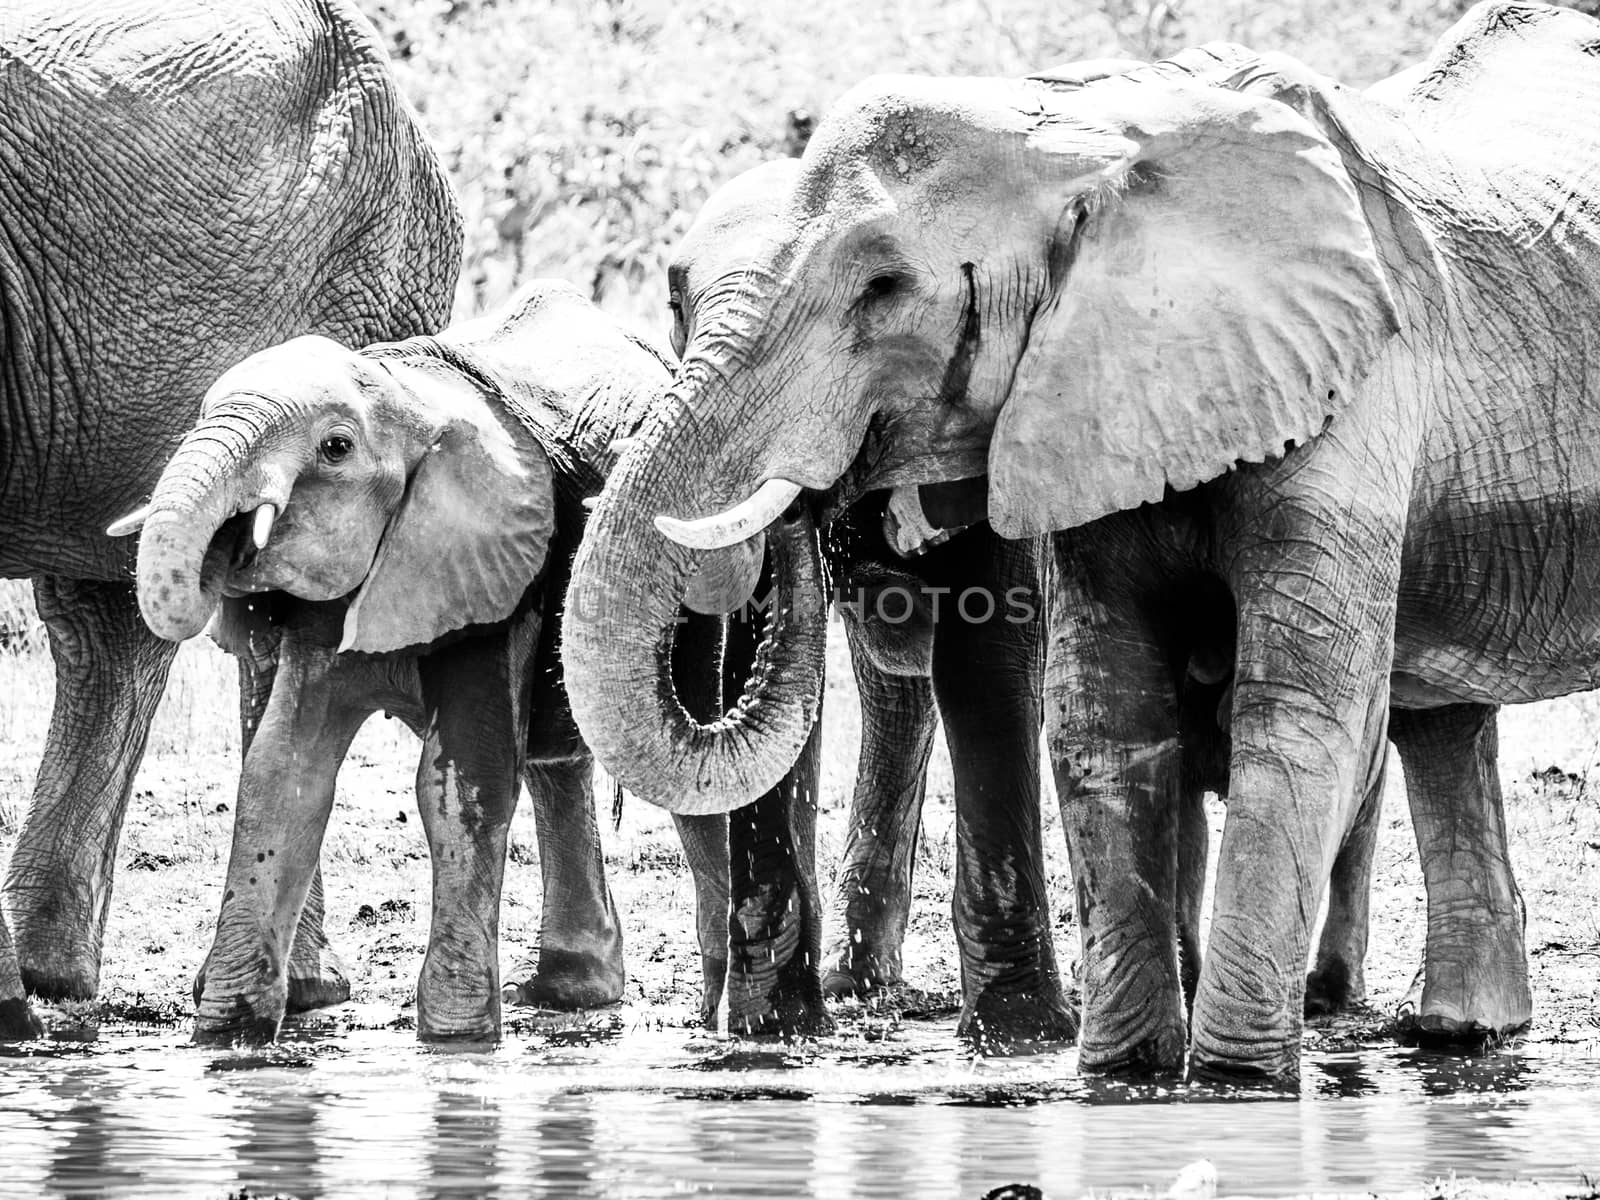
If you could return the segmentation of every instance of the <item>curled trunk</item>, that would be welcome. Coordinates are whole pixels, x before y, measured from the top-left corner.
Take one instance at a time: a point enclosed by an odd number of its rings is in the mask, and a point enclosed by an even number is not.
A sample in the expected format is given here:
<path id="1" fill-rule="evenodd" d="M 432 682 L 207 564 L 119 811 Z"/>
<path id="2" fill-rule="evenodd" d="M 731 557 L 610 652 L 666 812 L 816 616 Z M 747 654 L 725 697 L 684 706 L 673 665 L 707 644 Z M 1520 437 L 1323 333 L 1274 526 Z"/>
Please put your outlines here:
<path id="1" fill-rule="evenodd" d="M 190 432 L 163 472 L 150 503 L 138 550 L 137 583 L 141 611 L 152 630 L 165 639 L 180 641 L 200 633 L 214 610 L 233 550 L 232 539 L 218 537 L 220 529 L 240 512 L 244 491 L 243 476 L 253 447 L 258 445 L 268 423 L 263 413 L 233 406 L 216 411 Z"/>
<path id="2" fill-rule="evenodd" d="M 627 453 L 600 497 L 574 565 L 563 624 L 564 675 L 575 719 L 598 759 L 624 788 L 674 813 L 691 815 L 725 812 L 752 801 L 774 786 L 795 763 L 817 715 L 822 685 L 826 615 L 814 528 L 807 513 L 775 522 L 766 537 L 774 585 L 767 614 L 768 628 L 742 696 L 720 719 L 702 723 L 689 714 L 677 696 L 671 675 L 671 650 L 686 593 L 705 555 L 668 541 L 654 526 L 657 513 L 682 511 L 694 490 L 663 464 L 700 465 L 696 457 L 675 450 L 659 437 Z M 715 512 L 727 506 L 717 496 L 690 502 L 690 511 Z"/>

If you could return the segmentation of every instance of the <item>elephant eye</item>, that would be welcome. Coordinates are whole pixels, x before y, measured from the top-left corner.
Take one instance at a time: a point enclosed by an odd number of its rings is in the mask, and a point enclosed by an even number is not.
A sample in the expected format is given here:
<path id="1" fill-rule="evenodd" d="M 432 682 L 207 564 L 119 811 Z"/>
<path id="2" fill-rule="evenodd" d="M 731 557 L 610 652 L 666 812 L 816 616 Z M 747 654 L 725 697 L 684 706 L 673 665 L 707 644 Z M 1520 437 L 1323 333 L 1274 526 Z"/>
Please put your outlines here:
<path id="1" fill-rule="evenodd" d="M 675 353 L 682 359 L 685 352 L 687 340 L 687 332 L 685 316 L 683 305 L 679 297 L 675 294 L 668 299 L 668 306 L 673 316 L 673 324 L 670 338 Z"/>
<path id="2" fill-rule="evenodd" d="M 345 459 L 355 449 L 352 439 L 346 435 L 339 433 L 333 433 L 325 436 L 320 445 L 320 453 L 325 460 L 331 463 L 336 463 Z"/>
<path id="3" fill-rule="evenodd" d="M 898 291 L 902 281 L 898 276 L 890 274 L 880 274 L 869 279 L 863 291 L 862 302 L 869 302 L 886 299 Z"/>

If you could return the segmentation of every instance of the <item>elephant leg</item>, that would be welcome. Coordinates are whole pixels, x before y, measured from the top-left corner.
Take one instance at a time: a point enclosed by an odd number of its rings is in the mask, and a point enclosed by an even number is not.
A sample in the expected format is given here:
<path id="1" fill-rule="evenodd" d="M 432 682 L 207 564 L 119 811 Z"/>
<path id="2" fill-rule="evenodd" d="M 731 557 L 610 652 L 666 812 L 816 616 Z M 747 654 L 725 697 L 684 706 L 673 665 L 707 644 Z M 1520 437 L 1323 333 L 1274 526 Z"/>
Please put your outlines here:
<path id="1" fill-rule="evenodd" d="M 703 1028 L 715 1029 L 728 973 L 728 950 L 730 942 L 730 888 L 728 819 L 725 814 L 694 816 L 674 815 L 674 820 L 694 882 L 696 897 L 696 928 L 702 968 L 702 987 L 699 1020 Z"/>
<path id="2" fill-rule="evenodd" d="M 794 765 L 780 783 L 753 803 L 729 814 L 729 960 L 727 984 L 729 1030 L 734 1033 L 800 1035 L 832 1031 L 822 996 L 820 974 L 822 913 L 815 861 L 815 827 L 820 784 L 822 714 L 819 710 L 811 732 Z M 732 618 L 727 621 L 722 677 L 723 694 L 735 694 L 752 671 L 761 632 L 759 621 Z M 754 594 L 766 595 L 770 585 L 765 570 Z"/>
<path id="3" fill-rule="evenodd" d="M 0 1042 L 29 1039 L 43 1035 L 43 1025 L 29 1006 L 4 914 L 0 914 Z"/>
<path id="4" fill-rule="evenodd" d="M 878 669 L 858 643 L 858 626 L 847 611 L 845 619 L 862 713 L 859 759 L 842 860 L 837 876 L 834 912 L 836 927 L 825 954 L 823 984 L 826 995 L 855 996 L 902 982 L 902 949 L 911 907 L 914 862 L 926 785 L 926 771 L 939 721 L 928 678 L 890 675 Z"/>
<path id="5" fill-rule="evenodd" d="M 778 1034 L 784 1037 L 828 1033 L 834 1028 L 823 1001 L 820 978 L 821 902 L 815 867 L 815 827 L 820 774 L 821 714 L 794 767 L 781 783 L 752 804 L 729 814 L 730 946 L 727 988 L 730 1032 L 751 1035 Z"/>
<path id="6" fill-rule="evenodd" d="M 288 636 L 268 706 L 245 759 L 238 792 L 226 886 L 213 944 L 200 974 L 194 1039 L 201 1043 L 224 1043 L 239 1039 L 265 1041 L 275 1038 L 288 1001 L 288 961 L 292 941 L 312 886 L 339 768 L 349 746 L 371 708 L 350 703 L 340 694 L 337 656 L 332 647 L 305 644 Z"/>
<path id="7" fill-rule="evenodd" d="M 56 671 L 56 692 L 49 732 L 32 799 L 12 855 L 5 887 L 22 981 L 28 989 L 48 998 L 91 999 L 97 992 L 104 929 L 111 899 L 115 857 L 131 788 L 177 647 L 152 635 L 139 614 L 133 588 L 128 584 L 44 577 L 33 582 L 37 609 L 47 628 Z"/>
<path id="8" fill-rule="evenodd" d="M 1359 809 L 1335 859 L 1329 883 L 1327 911 L 1313 968 L 1307 978 L 1304 1010 L 1307 1016 L 1334 1014 L 1360 1004 L 1365 997 L 1364 965 L 1369 934 L 1372 869 L 1381 817 L 1388 743 L 1381 735 L 1376 738 Z"/>
<path id="9" fill-rule="evenodd" d="M 1386 719 L 1409 463 L 1386 456 L 1393 439 L 1362 424 L 1377 419 L 1363 409 L 1351 423 L 1319 442 L 1298 470 L 1286 475 L 1240 478 L 1240 507 L 1219 522 L 1218 549 L 1238 611 L 1228 808 L 1219 857 L 1213 912 L 1192 1018 L 1190 1072 L 1197 1077 L 1251 1078 L 1285 1085 L 1298 1078 L 1309 944 L 1336 855 L 1355 818 Z"/>
<path id="10" fill-rule="evenodd" d="M 531 975 L 506 991 L 517 1003 L 572 1010 L 614 1003 L 622 998 L 625 979 L 621 925 L 606 878 L 594 796 L 592 761 L 586 755 L 566 761 L 529 764 L 523 773 L 534 808 L 543 890 L 537 958 Z"/>
<path id="11" fill-rule="evenodd" d="M 702 1027 L 715 1030 L 729 969 L 731 884 L 728 821 L 726 814 L 695 816 L 674 816 L 674 822 L 693 878 L 696 898 L 696 930 L 702 970 L 702 985 L 699 1018 Z M 683 609 L 674 640 L 672 666 L 676 693 L 688 712 L 701 722 L 712 722 L 724 713 L 723 690 L 739 684 L 724 680 L 724 648 L 728 621 Z"/>
<path id="12" fill-rule="evenodd" d="M 314 873 L 290 953 L 287 1012 L 296 1013 L 346 1002 L 350 997 L 349 969 L 329 943 L 324 930 L 324 889 L 319 861 Z M 237 654 L 240 697 L 241 755 L 245 756 L 265 714 L 278 661 L 281 632 L 276 626 L 264 622 L 252 630 L 246 644 Z M 196 976 L 193 992 L 197 1003 L 204 987 L 203 971 Z"/>
<path id="13" fill-rule="evenodd" d="M 1004 542 L 984 528 L 971 530 L 940 560 L 939 577 L 952 591 L 934 626 L 933 681 L 952 763 L 956 816 L 956 856 L 952 906 L 964 992 L 959 1032 L 986 1048 L 1003 1049 L 1016 1044 L 1074 1040 L 1078 1033 L 1077 1015 L 1064 998 L 1054 951 L 1043 863 L 1039 750 L 1044 658 L 1040 549 L 1038 540 Z"/>
<path id="14" fill-rule="evenodd" d="M 1078 1064 L 1085 1073 L 1181 1071 L 1187 1032 L 1178 960 L 1177 871 L 1177 819 L 1183 767 L 1178 728 L 1170 713 L 1176 699 L 1167 655 L 1128 597 L 1111 590 L 1095 556 L 1082 558 L 1078 539 L 1065 534 L 1056 538 L 1058 568 L 1050 622 L 1053 641 L 1045 678 L 1049 743 L 1074 883 L 1081 944 L 1080 986 L 1083 999 Z"/>
<path id="15" fill-rule="evenodd" d="M 432 1042 L 497 1040 L 501 1032 L 498 925 L 509 825 L 515 809 L 526 742 L 530 674 L 526 668 L 537 639 L 538 619 L 521 622 L 505 633 L 467 638 L 417 660 L 426 729 L 416 792 L 433 863 L 432 921 L 417 993 L 418 1038 Z"/>
<path id="16" fill-rule="evenodd" d="M 1390 728 L 1401 758 L 1428 897 L 1428 930 L 1421 992 L 1403 1000 L 1396 1022 L 1402 1036 L 1436 1043 L 1473 1043 L 1525 1030 L 1532 1018 L 1532 1001 L 1524 939 L 1525 909 L 1510 863 L 1499 778 L 1496 708 L 1482 705 L 1457 705 L 1424 711 L 1395 710 Z"/>

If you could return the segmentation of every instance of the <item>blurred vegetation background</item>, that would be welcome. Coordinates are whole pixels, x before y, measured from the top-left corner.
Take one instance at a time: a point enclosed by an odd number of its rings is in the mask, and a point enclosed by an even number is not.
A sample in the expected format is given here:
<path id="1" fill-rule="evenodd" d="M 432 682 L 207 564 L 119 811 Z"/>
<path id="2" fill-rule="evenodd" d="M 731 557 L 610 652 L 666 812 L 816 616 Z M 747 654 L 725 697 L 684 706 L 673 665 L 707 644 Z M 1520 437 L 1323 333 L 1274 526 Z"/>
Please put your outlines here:
<path id="1" fill-rule="evenodd" d="M 1016 74 L 1068 60 L 1113 56 L 1157 58 L 1189 45 L 1222 39 L 1289 53 L 1344 82 L 1367 85 L 1417 60 L 1470 5 L 1470 0 L 1005 0 L 634 0 L 357 0 L 382 30 L 403 86 L 439 146 L 464 203 L 467 225 L 466 259 L 455 312 L 461 318 L 500 301 L 522 279 L 552 275 L 570 279 L 610 310 L 660 333 L 666 328 L 664 267 L 671 250 L 706 197 L 720 183 L 763 160 L 798 150 L 811 122 L 844 90 L 873 72 Z M 1600 0 L 1584 0 L 1574 7 L 1600 10 Z"/>

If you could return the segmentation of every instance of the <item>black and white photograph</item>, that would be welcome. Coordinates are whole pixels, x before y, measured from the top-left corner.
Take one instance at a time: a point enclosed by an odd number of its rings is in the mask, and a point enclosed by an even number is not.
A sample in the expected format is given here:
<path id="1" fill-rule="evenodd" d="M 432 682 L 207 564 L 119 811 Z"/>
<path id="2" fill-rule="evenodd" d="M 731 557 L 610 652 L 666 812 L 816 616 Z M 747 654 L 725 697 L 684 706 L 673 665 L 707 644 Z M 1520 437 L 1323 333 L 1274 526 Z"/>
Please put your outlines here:
<path id="1" fill-rule="evenodd" d="M 1600 1200 L 1600 0 L 0 0 L 0 1197 L 232 1200 L 567 1198 L 574 1200 L 1216 1200 L 1220 1197 Z"/>

